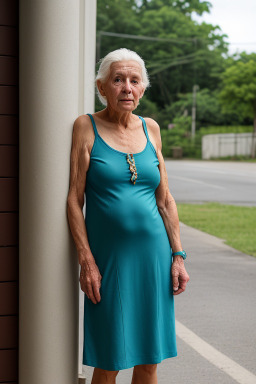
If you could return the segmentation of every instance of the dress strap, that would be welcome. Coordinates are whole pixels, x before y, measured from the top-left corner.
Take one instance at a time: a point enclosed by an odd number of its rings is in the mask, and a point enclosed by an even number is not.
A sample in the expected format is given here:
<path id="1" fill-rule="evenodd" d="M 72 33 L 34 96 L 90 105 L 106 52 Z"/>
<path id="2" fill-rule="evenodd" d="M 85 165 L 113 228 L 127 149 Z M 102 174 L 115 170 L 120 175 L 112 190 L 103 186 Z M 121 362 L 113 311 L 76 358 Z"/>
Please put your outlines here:
<path id="1" fill-rule="evenodd" d="M 95 121 L 92 115 L 88 113 L 87 115 L 90 117 L 93 127 L 95 135 L 95 137 L 98 136 L 98 131 L 97 130 Z"/>
<path id="2" fill-rule="evenodd" d="M 148 141 L 156 157 L 158 158 L 157 155 L 156 150 L 151 141 L 148 134 L 146 123 L 143 117 L 139 116 L 138 117 L 142 120 L 143 124 L 143 127 Z"/>
<path id="3" fill-rule="evenodd" d="M 150 142 L 150 140 L 148 135 L 147 126 L 146 128 L 146 123 L 143 117 L 139 116 L 138 117 L 142 120 L 143 124 L 144 131 L 148 141 Z"/>

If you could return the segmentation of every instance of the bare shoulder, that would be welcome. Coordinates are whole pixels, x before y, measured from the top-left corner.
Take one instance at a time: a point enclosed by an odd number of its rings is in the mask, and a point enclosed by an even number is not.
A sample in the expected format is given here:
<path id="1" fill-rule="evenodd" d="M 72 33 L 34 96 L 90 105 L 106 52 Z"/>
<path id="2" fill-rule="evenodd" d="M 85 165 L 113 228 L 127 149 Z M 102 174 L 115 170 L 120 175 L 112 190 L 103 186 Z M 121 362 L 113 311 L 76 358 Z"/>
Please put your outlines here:
<path id="1" fill-rule="evenodd" d="M 70 184 L 68 196 L 69 201 L 77 201 L 82 209 L 84 200 L 84 193 L 86 181 L 86 174 L 89 168 L 90 160 L 90 154 L 94 139 L 94 134 L 93 129 L 90 125 L 89 116 L 81 115 L 75 119 L 73 124 L 72 143 L 70 157 Z"/>
<path id="2" fill-rule="evenodd" d="M 158 152 L 159 149 L 161 152 L 162 146 L 161 138 L 160 127 L 159 125 L 154 119 L 146 117 L 148 118 L 144 118 L 147 126 L 150 139 Z"/>
<path id="3" fill-rule="evenodd" d="M 88 115 L 79 115 L 75 120 L 73 126 L 73 142 L 82 147 L 87 149 L 90 154 L 93 145 L 94 139 L 94 133 L 90 118 Z"/>

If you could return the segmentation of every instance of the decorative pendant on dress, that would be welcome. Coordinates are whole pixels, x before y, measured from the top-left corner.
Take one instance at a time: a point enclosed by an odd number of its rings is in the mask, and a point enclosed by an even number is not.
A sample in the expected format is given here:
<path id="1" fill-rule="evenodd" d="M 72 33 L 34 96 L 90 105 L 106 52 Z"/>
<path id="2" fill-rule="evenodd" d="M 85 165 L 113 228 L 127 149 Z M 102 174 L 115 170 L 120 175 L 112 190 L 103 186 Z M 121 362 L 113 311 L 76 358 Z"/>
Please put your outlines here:
<path id="1" fill-rule="evenodd" d="M 133 184 L 135 184 L 137 177 L 137 171 L 134 158 L 132 152 L 130 155 L 128 152 L 127 157 L 127 162 L 128 162 L 130 166 L 129 167 L 130 170 L 132 175 L 130 179 Z"/>

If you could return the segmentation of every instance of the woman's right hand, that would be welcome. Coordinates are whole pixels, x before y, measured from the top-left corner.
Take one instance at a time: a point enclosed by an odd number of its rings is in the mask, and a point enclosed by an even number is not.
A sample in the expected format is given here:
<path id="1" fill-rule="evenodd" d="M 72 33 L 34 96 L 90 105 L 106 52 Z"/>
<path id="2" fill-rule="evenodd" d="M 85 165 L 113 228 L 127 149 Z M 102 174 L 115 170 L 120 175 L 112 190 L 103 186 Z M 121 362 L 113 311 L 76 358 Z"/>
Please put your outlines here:
<path id="1" fill-rule="evenodd" d="M 96 264 L 94 260 L 90 260 L 86 259 L 81 264 L 80 279 L 80 283 L 82 291 L 87 295 L 88 299 L 89 299 L 95 304 L 101 300 L 100 291 L 102 275 L 101 275 L 97 265 Z"/>

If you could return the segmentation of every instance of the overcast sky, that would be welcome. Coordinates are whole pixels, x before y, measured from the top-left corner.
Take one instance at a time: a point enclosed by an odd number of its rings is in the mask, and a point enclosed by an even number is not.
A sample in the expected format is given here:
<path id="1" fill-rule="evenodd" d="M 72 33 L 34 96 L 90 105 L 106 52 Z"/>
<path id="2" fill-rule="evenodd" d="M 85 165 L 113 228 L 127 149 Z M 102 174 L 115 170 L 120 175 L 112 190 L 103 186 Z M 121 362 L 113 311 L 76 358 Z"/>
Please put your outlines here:
<path id="1" fill-rule="evenodd" d="M 205 14 L 201 17 L 194 16 L 193 18 L 199 21 L 203 20 L 214 25 L 219 25 L 224 33 L 228 35 L 227 41 L 231 43 L 229 52 L 232 53 L 246 51 L 247 53 L 256 52 L 256 0 L 209 0 L 212 5 L 211 14 Z"/>

